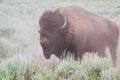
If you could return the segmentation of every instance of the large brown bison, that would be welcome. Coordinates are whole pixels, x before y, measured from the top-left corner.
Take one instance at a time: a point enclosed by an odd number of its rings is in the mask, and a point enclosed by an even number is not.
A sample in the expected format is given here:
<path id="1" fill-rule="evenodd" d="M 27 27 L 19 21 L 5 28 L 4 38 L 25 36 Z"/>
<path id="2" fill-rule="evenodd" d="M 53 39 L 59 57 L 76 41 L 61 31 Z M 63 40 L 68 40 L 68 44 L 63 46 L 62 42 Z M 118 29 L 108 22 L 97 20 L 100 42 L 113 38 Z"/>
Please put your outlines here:
<path id="1" fill-rule="evenodd" d="M 105 48 L 108 47 L 110 50 L 113 61 L 115 62 L 116 58 L 116 51 L 118 43 L 119 31 L 119 29 L 117 25 L 113 22 L 109 20 L 102 17 L 98 16 L 83 9 L 79 7 L 73 6 L 69 6 L 65 7 L 61 7 L 54 11 L 48 11 L 44 12 L 39 21 L 40 27 L 40 44 L 41 44 L 43 49 L 44 55 L 47 59 L 49 59 L 51 54 L 55 54 L 58 58 L 59 57 L 63 54 L 64 51 L 68 52 L 69 51 L 74 54 L 75 59 L 80 58 L 82 58 L 82 55 L 86 52 L 98 52 L 98 55 L 102 57 L 106 56 L 105 52 Z"/>

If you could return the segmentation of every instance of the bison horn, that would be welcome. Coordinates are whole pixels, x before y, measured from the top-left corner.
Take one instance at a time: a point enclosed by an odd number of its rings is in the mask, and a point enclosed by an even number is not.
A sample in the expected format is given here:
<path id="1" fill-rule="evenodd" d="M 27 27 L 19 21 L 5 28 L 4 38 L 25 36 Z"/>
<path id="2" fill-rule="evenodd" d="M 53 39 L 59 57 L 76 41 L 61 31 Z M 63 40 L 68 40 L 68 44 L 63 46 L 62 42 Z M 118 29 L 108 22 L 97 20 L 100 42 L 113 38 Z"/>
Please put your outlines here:
<path id="1" fill-rule="evenodd" d="M 67 20 L 64 16 L 64 23 L 60 28 L 60 29 L 64 29 L 66 27 L 67 23 Z"/>

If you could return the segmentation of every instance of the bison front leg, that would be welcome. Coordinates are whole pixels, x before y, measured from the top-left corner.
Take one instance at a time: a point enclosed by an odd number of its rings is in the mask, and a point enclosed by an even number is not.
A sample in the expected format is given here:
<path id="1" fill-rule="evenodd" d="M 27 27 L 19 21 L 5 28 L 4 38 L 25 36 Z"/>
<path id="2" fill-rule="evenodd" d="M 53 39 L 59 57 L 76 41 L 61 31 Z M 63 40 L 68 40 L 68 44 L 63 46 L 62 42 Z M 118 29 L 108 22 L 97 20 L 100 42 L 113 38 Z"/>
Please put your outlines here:
<path id="1" fill-rule="evenodd" d="M 81 60 L 82 58 L 82 54 L 83 56 L 82 52 L 78 51 L 76 51 L 74 55 L 75 60 Z"/>
<path id="2" fill-rule="evenodd" d="M 112 47 L 112 49 L 110 46 L 110 50 L 112 61 L 112 62 L 115 66 L 117 57 L 116 53 L 116 49 Z"/>

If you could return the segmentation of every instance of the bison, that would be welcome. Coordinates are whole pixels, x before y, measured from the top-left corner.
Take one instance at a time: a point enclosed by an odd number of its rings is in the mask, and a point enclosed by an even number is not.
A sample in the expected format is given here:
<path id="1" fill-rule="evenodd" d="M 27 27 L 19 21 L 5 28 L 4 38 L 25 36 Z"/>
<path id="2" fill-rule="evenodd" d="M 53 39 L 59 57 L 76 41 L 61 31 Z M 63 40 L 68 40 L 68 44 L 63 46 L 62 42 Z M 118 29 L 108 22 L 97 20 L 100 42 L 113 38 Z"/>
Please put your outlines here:
<path id="1" fill-rule="evenodd" d="M 65 7 L 61 7 L 57 9 L 54 11 L 47 11 L 43 13 L 39 21 L 40 27 L 40 32 L 39 30 L 40 36 L 40 43 L 42 47 L 44 55 L 47 59 L 49 59 L 51 54 L 55 54 L 56 56 L 60 58 L 64 51 L 66 51 L 66 55 L 68 51 L 74 54 L 75 59 L 82 58 L 82 55 L 86 52 L 97 52 L 100 57 L 106 57 L 105 50 L 107 46 L 110 50 L 111 54 L 111 56 L 114 63 L 116 60 L 116 51 L 118 43 L 119 33 L 119 29 L 117 25 L 113 22 L 107 19 L 92 13 L 81 8 L 77 6 L 67 6 Z"/>

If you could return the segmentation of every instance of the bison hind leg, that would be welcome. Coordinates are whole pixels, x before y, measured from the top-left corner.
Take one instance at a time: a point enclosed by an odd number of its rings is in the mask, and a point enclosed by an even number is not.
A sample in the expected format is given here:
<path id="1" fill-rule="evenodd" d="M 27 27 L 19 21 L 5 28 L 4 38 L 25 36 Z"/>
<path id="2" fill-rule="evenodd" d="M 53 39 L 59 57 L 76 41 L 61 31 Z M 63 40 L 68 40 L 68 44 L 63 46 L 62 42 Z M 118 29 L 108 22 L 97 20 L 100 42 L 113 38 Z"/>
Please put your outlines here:
<path id="1" fill-rule="evenodd" d="M 106 47 L 102 47 L 102 48 L 98 50 L 98 55 L 101 57 L 108 57 L 111 58 L 107 55 L 110 55 L 112 59 L 112 62 L 115 66 L 117 57 L 116 54 L 116 48 L 112 45 L 113 46 Z M 108 52 L 108 50 L 109 50 L 109 51 Z"/>
<path id="2" fill-rule="evenodd" d="M 117 57 L 116 52 L 116 47 L 112 46 L 108 47 L 110 48 L 111 57 L 114 65 L 115 64 L 116 64 Z"/>

